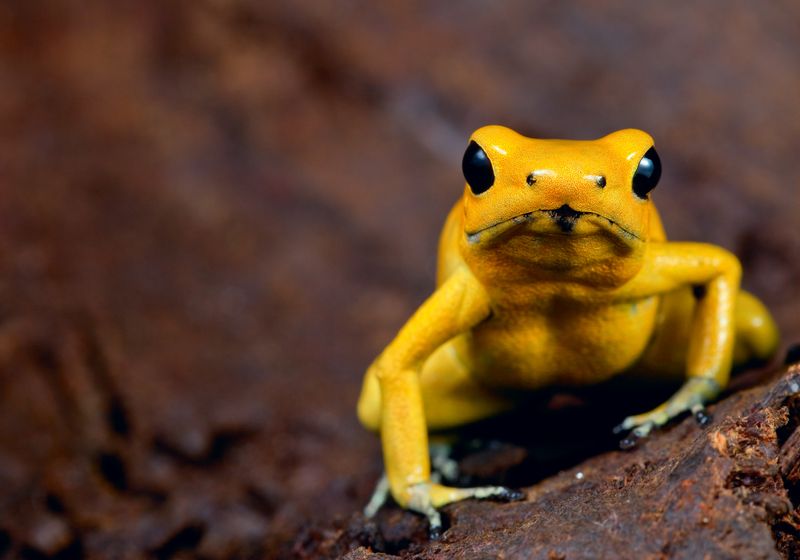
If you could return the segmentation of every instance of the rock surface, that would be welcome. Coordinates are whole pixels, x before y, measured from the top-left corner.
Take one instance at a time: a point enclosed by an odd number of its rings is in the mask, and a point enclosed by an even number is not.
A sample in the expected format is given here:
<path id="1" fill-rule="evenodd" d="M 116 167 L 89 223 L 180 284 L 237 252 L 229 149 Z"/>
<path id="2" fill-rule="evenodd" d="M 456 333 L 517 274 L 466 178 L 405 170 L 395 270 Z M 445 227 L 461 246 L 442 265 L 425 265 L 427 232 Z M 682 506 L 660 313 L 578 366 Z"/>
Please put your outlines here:
<path id="1" fill-rule="evenodd" d="M 641 2 L 10 1 L 0 7 L 0 558 L 272 558 L 337 552 L 365 555 L 366 547 L 390 552 L 458 552 L 457 545 L 483 546 L 463 531 L 479 518 L 488 543 L 506 536 L 506 516 L 525 510 L 534 525 L 509 534 L 518 544 L 535 534 L 557 555 L 570 537 L 576 544 L 594 534 L 621 550 L 661 515 L 685 514 L 692 503 L 715 503 L 697 484 L 671 502 L 664 493 L 631 525 L 622 508 L 607 508 L 581 532 L 568 531 L 541 513 L 548 495 L 575 489 L 563 519 L 577 519 L 588 496 L 622 499 L 630 485 L 644 484 L 657 460 L 668 461 L 658 450 L 686 441 L 698 458 L 714 457 L 721 477 L 736 458 L 726 459 L 707 442 L 712 429 L 722 428 L 730 400 L 717 411 L 718 425 L 700 431 L 691 421 L 661 433 L 635 453 L 648 455 L 650 463 L 632 463 L 635 454 L 610 453 L 581 466 L 583 481 L 574 480 L 575 465 L 617 447 L 607 428 L 649 404 L 642 394 L 594 396 L 582 414 L 568 406 L 535 424 L 506 419 L 483 427 L 478 439 L 506 442 L 458 450 L 465 476 L 536 488 L 523 505 L 465 503 L 448 510 L 451 529 L 441 544 L 428 545 L 419 518 L 386 507 L 376 528 L 353 516 L 367 500 L 382 467 L 378 442 L 357 424 L 354 409 L 363 370 L 431 289 L 439 227 L 449 207 L 463 189 L 458 163 L 469 131 L 488 122 L 505 123 L 532 136 L 592 138 L 629 125 L 652 132 L 666 169 L 655 195 L 671 238 L 718 242 L 744 260 L 746 287 L 759 295 L 776 314 L 787 343 L 800 340 L 800 168 L 795 147 L 800 136 L 798 6 L 788 2 L 751 5 L 709 0 L 643 11 Z M 728 526 L 737 530 L 770 509 L 742 497 L 752 486 L 741 484 L 721 491 L 719 501 L 742 508 L 734 519 L 688 516 L 668 546 L 719 546 L 696 541 Z M 792 550 L 793 514 L 765 516 L 747 550 L 767 550 L 768 537 L 781 542 L 782 551 Z M 765 496 L 780 496 L 779 476 L 751 485 Z M 647 549 L 669 557 L 665 536 L 646 541 Z"/>
<path id="2" fill-rule="evenodd" d="M 307 531 L 295 544 L 294 553 L 299 557 L 381 558 L 399 554 L 419 558 L 727 558 L 796 558 L 800 551 L 800 517 L 797 513 L 800 472 L 800 365 L 793 366 L 769 384 L 732 395 L 712 408 L 716 421 L 702 429 L 691 418 L 655 436 L 632 451 L 604 453 L 527 489 L 525 501 L 503 505 L 471 500 L 445 507 L 450 526 L 439 542 L 428 540 L 422 518 L 390 506 L 373 521 L 357 514 L 334 529 Z"/>

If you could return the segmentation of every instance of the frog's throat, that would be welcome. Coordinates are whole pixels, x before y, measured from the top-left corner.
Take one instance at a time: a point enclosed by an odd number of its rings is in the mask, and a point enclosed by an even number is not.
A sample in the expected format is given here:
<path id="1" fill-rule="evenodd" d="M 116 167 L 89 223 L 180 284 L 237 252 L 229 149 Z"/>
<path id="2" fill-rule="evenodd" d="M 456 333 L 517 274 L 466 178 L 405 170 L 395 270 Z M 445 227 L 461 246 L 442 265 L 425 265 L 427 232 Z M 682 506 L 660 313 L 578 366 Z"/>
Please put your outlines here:
<path id="1" fill-rule="evenodd" d="M 493 239 L 519 226 L 532 222 L 538 217 L 542 217 L 553 218 L 561 209 L 541 209 L 518 215 L 508 219 L 502 220 L 473 232 L 465 232 L 469 243 L 474 244 Z M 595 212 L 583 211 L 574 211 L 573 219 L 576 220 L 584 216 L 590 216 L 598 218 L 612 229 L 618 232 L 622 238 L 632 241 L 643 241 L 642 237 L 627 229 L 608 217 Z M 570 234 L 565 232 L 565 236 Z"/>

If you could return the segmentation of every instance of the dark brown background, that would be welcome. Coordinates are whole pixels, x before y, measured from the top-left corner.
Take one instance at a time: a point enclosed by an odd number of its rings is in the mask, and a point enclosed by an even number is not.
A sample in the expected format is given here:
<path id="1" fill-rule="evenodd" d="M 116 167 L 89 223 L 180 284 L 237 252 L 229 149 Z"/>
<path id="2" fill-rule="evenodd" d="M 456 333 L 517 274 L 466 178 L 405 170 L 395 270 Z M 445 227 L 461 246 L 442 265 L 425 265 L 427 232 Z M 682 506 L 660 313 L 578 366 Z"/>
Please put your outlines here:
<path id="1" fill-rule="evenodd" d="M 715 242 L 735 251 L 745 263 L 744 285 L 761 295 L 774 312 L 788 340 L 800 340 L 800 162 L 800 11 L 795 4 L 710 1 L 676 4 L 572 2 L 355 2 L 85 2 L 73 5 L 19 0 L 0 8 L 0 554 L 135 558 L 145 549 L 167 558 L 192 549 L 208 558 L 286 553 L 306 520 L 345 515 L 362 506 L 381 467 L 378 442 L 358 426 L 353 410 L 363 370 L 432 287 L 436 239 L 443 217 L 462 189 L 459 159 L 470 130 L 487 123 L 507 124 L 530 136 L 592 138 L 622 127 L 639 127 L 654 135 L 665 169 L 656 197 L 671 238 Z"/>

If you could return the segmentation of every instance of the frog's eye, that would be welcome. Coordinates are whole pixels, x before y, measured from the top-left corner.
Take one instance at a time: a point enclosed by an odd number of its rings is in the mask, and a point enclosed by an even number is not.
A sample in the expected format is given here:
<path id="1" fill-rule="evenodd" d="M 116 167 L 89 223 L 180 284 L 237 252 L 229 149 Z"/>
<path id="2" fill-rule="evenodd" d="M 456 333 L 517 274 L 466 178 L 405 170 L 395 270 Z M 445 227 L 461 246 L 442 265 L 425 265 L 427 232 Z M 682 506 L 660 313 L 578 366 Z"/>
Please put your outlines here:
<path id="1" fill-rule="evenodd" d="M 495 178 L 491 163 L 485 151 L 475 142 L 471 141 L 463 156 L 462 165 L 462 170 L 465 178 L 470 188 L 475 195 L 480 194 L 488 190 L 493 184 Z"/>
<path id="2" fill-rule="evenodd" d="M 659 156 L 652 146 L 644 155 L 640 161 L 633 177 L 632 183 L 634 192 L 639 198 L 646 199 L 649 192 L 655 188 L 659 180 L 661 173 L 661 165 Z"/>

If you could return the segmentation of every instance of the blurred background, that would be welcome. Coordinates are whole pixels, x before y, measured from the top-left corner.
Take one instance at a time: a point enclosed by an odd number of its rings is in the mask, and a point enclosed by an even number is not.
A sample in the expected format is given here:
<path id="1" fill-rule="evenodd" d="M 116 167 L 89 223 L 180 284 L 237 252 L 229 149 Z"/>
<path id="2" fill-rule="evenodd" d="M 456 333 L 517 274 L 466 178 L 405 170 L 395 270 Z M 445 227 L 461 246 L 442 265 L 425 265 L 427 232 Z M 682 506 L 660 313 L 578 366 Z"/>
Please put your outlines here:
<path id="1" fill-rule="evenodd" d="M 800 7 L 787 0 L 759 4 L 714 0 L 686 3 L 512 1 L 414 2 L 96 1 L 82 3 L 6 1 L 0 7 L 0 555 L 28 558 L 265 557 L 288 554 L 299 533 L 362 507 L 381 468 L 378 440 L 357 425 L 355 403 L 364 369 L 433 287 L 437 235 L 449 208 L 461 193 L 460 158 L 471 130 L 488 123 L 504 124 L 533 137 L 594 138 L 628 126 L 653 134 L 665 169 L 655 196 L 671 239 L 713 242 L 735 251 L 745 265 L 744 285 L 767 301 L 789 342 L 800 340 Z"/>

